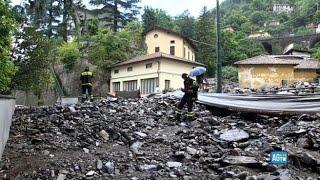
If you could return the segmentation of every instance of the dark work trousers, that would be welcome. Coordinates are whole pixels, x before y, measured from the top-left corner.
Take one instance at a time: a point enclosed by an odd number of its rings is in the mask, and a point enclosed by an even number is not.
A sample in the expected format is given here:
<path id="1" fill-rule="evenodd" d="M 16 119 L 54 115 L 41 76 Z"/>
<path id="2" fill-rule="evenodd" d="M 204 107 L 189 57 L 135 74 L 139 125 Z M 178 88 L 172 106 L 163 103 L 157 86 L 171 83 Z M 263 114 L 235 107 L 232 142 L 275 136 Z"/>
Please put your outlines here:
<path id="1" fill-rule="evenodd" d="M 187 103 L 188 112 L 192 112 L 193 104 L 192 95 L 190 94 L 185 94 L 182 98 L 179 104 L 178 105 L 178 109 L 183 109 L 183 106 Z"/>
<path id="2" fill-rule="evenodd" d="M 86 95 L 88 92 L 88 97 L 91 97 L 92 90 L 92 86 L 90 85 L 82 85 L 82 95 Z"/>

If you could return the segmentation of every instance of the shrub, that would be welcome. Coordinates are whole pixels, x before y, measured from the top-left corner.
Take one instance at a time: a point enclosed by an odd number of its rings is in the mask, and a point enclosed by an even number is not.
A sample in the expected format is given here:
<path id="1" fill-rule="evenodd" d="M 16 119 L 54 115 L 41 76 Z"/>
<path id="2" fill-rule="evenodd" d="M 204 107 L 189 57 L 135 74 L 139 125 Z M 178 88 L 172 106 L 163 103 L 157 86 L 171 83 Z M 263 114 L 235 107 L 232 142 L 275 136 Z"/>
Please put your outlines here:
<path id="1" fill-rule="evenodd" d="M 234 82 L 237 82 L 238 80 L 238 72 L 236 67 L 232 66 L 226 66 L 222 68 L 222 74 L 224 79 L 227 80 Z"/>
<path id="2" fill-rule="evenodd" d="M 58 49 L 59 58 L 62 63 L 63 63 L 66 68 L 70 70 L 71 69 L 78 59 L 80 55 L 79 49 L 78 48 L 78 44 L 76 42 L 72 42 L 70 43 L 63 43 Z"/>

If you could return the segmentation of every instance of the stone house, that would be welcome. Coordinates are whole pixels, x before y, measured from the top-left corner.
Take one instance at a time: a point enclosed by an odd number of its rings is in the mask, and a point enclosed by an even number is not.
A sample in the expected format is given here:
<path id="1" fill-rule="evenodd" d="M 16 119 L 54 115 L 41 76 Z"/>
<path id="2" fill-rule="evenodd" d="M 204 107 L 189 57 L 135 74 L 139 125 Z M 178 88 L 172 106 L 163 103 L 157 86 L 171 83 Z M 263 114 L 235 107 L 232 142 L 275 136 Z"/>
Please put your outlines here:
<path id="1" fill-rule="evenodd" d="M 238 66 L 238 74 L 239 84 L 241 88 L 251 88 L 255 89 L 273 87 L 281 87 L 282 85 L 289 84 L 297 82 L 312 82 L 318 77 L 318 73 L 320 69 L 320 65 L 318 61 L 304 56 L 286 55 L 261 55 L 234 63 Z"/>
<path id="2" fill-rule="evenodd" d="M 145 34 L 145 42 L 147 49 L 147 55 L 137 57 L 114 64 L 111 69 L 111 75 L 110 90 L 111 92 L 124 91 L 133 91 L 140 90 L 142 94 L 148 94 L 162 91 L 166 89 L 178 89 L 183 87 L 183 80 L 181 77 L 182 73 L 189 73 L 195 66 L 205 66 L 202 64 L 195 61 L 195 47 L 191 41 L 187 38 L 182 36 L 179 34 L 169 30 L 160 28 L 154 28 L 149 30 Z"/>

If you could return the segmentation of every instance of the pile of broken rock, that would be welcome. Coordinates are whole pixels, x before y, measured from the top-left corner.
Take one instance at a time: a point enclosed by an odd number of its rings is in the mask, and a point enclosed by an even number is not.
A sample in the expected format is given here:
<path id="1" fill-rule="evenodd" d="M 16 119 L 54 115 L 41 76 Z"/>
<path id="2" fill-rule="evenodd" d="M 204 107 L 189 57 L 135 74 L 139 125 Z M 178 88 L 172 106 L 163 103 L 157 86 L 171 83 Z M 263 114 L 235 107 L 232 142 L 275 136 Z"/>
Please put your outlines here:
<path id="1" fill-rule="evenodd" d="M 0 179 L 55 179 L 59 180 L 70 179 L 164 179 L 172 178 L 177 179 L 306 179 L 316 179 L 320 172 L 320 122 L 318 118 L 307 115 L 296 117 L 272 117 L 257 115 L 251 117 L 234 114 L 224 117 L 215 117 L 203 105 L 196 105 L 196 121 L 174 120 L 174 110 L 178 100 L 172 97 L 162 97 L 158 97 L 126 100 L 122 99 L 104 99 L 98 102 L 71 106 L 60 106 L 20 108 L 16 110 L 8 143 L 0 164 Z M 289 152 L 289 165 L 270 165 L 270 151 L 283 149 Z"/>

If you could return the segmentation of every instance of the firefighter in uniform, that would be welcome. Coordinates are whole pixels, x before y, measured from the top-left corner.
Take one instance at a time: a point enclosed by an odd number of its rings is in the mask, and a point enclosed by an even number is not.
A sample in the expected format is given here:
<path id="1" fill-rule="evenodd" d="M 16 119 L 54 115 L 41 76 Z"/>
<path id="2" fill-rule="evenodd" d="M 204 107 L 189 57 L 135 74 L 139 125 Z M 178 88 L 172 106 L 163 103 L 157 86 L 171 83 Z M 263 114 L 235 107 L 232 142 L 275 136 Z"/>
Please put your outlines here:
<path id="1" fill-rule="evenodd" d="M 92 80 L 93 74 L 89 69 L 89 67 L 86 67 L 84 71 L 81 74 L 80 81 L 81 79 L 82 93 L 82 102 L 84 102 L 88 97 L 89 99 L 91 102 L 93 97 L 92 92 Z M 88 96 L 87 95 L 88 93 Z"/>
<path id="2" fill-rule="evenodd" d="M 177 119 L 181 119 L 180 118 L 183 113 L 183 108 L 185 104 L 187 104 L 188 112 L 187 111 L 187 116 L 188 118 L 192 118 L 194 117 L 194 113 L 192 109 L 193 107 L 193 102 L 197 100 L 199 86 L 198 86 L 197 82 L 192 79 L 185 73 L 181 75 L 184 80 L 184 89 L 181 90 L 185 93 L 180 102 L 178 105 L 177 112 L 176 110 L 177 118 Z"/>

